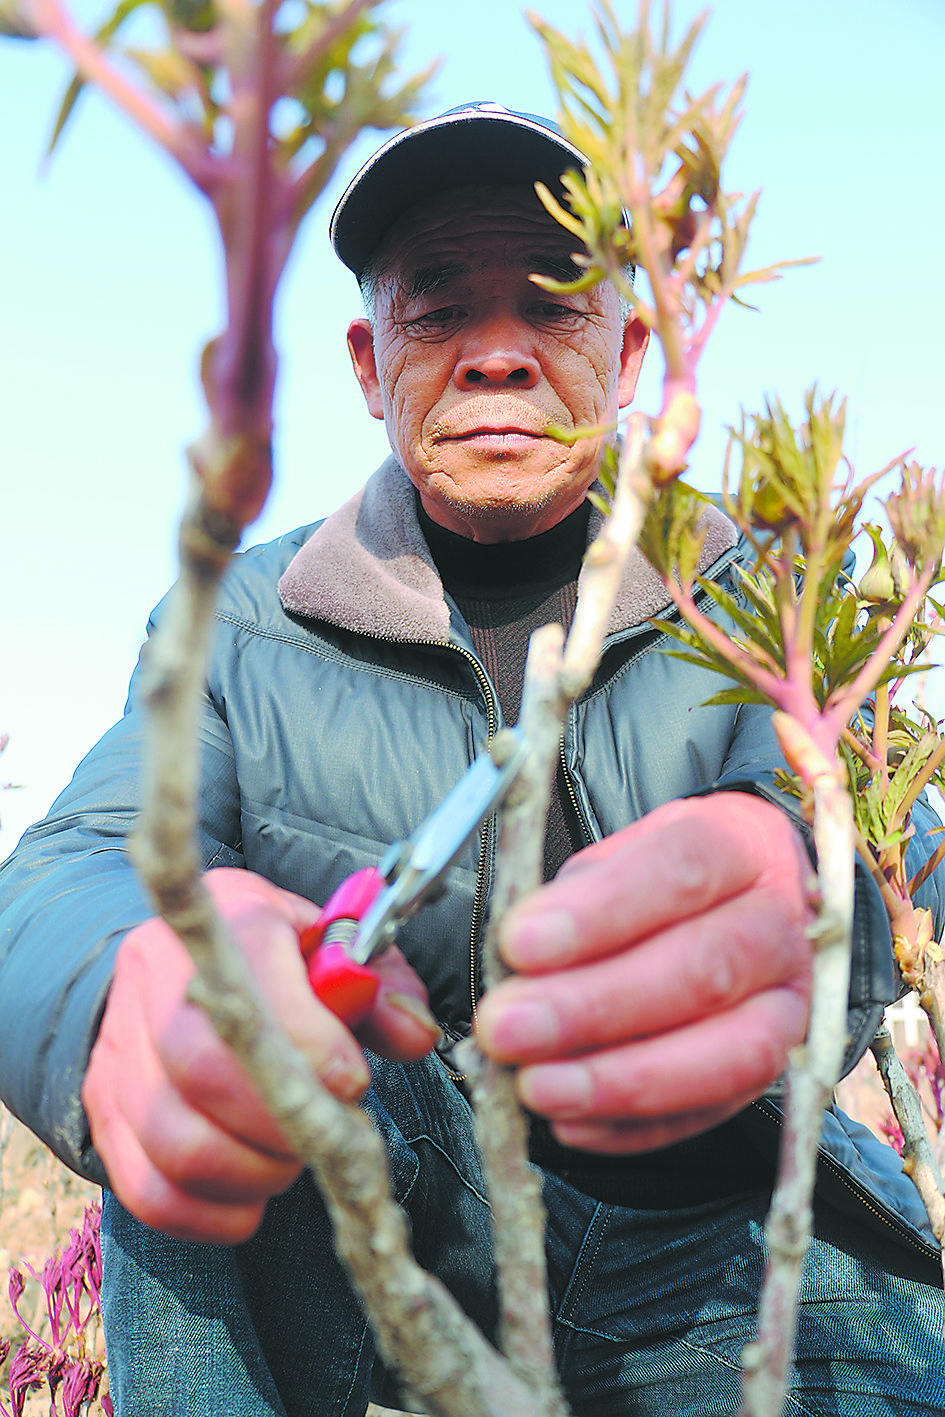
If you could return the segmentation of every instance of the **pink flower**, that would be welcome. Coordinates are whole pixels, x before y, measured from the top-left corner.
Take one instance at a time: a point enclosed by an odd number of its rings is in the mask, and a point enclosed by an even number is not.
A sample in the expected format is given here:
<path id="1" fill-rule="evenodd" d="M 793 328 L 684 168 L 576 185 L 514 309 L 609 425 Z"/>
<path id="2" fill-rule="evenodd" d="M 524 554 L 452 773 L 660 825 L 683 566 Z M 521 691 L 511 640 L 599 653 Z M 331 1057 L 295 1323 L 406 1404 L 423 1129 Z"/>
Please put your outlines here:
<path id="1" fill-rule="evenodd" d="M 26 1340 L 21 1346 L 12 1360 L 8 1376 L 8 1385 L 11 1401 L 12 1417 L 21 1417 L 26 1397 L 29 1392 L 42 1387 L 46 1377 L 48 1358 L 47 1352 Z"/>
<path id="2" fill-rule="evenodd" d="M 8 1291 L 11 1304 L 16 1312 L 17 1303 L 25 1288 L 25 1281 L 23 1277 L 22 1272 L 18 1269 L 11 1267 L 9 1274 L 9 1278 Z"/>
<path id="3" fill-rule="evenodd" d="M 63 1417 L 80 1417 L 80 1410 L 83 1405 L 89 1403 L 95 1398 L 103 1370 L 101 1364 L 84 1360 L 73 1361 L 65 1372 L 62 1384 Z"/>
<path id="4" fill-rule="evenodd" d="M 79 1338 L 93 1314 L 98 1310 L 102 1271 L 99 1233 L 100 1207 L 88 1206 L 81 1230 L 71 1230 L 68 1244 L 46 1261 L 40 1276 L 27 1264 L 24 1268 L 44 1288 L 51 1341 L 30 1330 L 17 1306 L 27 1285 L 21 1269 L 11 1268 L 9 1282 L 10 1302 L 30 1336 L 21 1346 L 10 1365 L 8 1379 L 12 1412 L 0 1402 L 0 1417 L 21 1417 L 27 1393 L 48 1384 L 52 1414 L 58 1414 L 57 1394 L 61 1395 L 62 1417 L 77 1417 L 96 1395 L 104 1373 L 104 1363 L 85 1357 L 84 1341 Z M 6 1359 L 11 1343 L 0 1338 L 0 1364 Z M 102 1399 L 102 1411 L 109 1417 L 113 1407 L 107 1393 Z M 88 1306 L 84 1318 L 81 1312 L 83 1296 L 88 1296 Z"/>

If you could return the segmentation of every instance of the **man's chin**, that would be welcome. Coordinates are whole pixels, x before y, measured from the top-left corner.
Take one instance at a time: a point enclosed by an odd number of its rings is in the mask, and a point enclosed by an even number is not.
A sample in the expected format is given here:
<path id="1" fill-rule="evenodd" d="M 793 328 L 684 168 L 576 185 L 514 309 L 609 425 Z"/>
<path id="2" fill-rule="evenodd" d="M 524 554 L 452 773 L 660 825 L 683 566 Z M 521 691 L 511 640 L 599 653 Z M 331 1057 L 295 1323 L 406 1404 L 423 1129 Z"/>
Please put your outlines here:
<path id="1" fill-rule="evenodd" d="M 587 486 L 566 481 L 525 487 L 516 484 L 498 488 L 458 487 L 453 484 L 431 483 L 421 494 L 421 500 L 428 515 L 439 524 L 475 540 L 492 541 L 525 539 L 550 529 L 576 509 L 584 499 Z"/>

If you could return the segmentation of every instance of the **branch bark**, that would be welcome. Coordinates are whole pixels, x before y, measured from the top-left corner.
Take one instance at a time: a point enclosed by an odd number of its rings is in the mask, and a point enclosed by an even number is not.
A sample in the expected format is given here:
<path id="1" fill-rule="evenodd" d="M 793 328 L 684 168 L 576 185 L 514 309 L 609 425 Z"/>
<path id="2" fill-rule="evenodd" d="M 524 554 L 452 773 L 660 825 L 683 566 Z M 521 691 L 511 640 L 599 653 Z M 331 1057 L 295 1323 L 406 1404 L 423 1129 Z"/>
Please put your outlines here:
<path id="1" fill-rule="evenodd" d="M 610 512 L 597 538 L 588 550 L 581 575 L 579 596 L 570 632 L 565 645 L 561 674 L 561 691 L 566 701 L 561 714 L 562 728 L 567 704 L 574 701 L 590 683 L 599 662 L 610 614 L 625 564 L 638 539 L 652 494 L 652 485 L 645 464 L 647 418 L 641 412 L 628 418 L 620 455 L 619 470 Z"/>
<path id="2" fill-rule="evenodd" d="M 586 557 L 573 624 L 562 654 L 561 627 L 547 625 L 533 635 L 526 668 L 520 726 L 531 752 L 514 791 L 500 812 L 500 835 L 490 924 L 484 943 L 484 975 L 487 988 L 507 975 L 498 947 L 497 927 L 514 903 L 540 886 L 544 831 L 557 757 L 569 705 L 590 682 L 599 662 L 609 618 L 624 565 L 637 540 L 649 499 L 650 482 L 643 465 L 646 418 L 637 414 L 630 420 L 622 451 L 612 511 Z M 547 1299 L 543 1209 L 538 1174 L 528 1163 L 528 1127 L 515 1095 L 513 1072 L 477 1055 L 474 1043 L 467 1047 L 464 1060 L 473 1088 L 477 1131 L 493 1209 L 504 1350 L 518 1373 L 534 1385 L 555 1412 L 566 1412 L 555 1379 Z"/>
<path id="3" fill-rule="evenodd" d="M 502 1348 L 517 1374 L 534 1387 L 539 1400 L 548 1411 L 565 1417 L 567 1410 L 557 1382 L 549 1312 L 545 1252 L 545 1219 L 539 1172 L 528 1164 L 528 1124 L 515 1095 L 513 1071 L 486 1058 L 470 1042 L 464 1055 L 473 1091 L 476 1131 L 485 1169 L 493 1215 Z M 484 944 L 484 976 L 487 989 L 508 973 L 499 955 L 497 927 L 513 905 L 540 885 L 545 820 L 560 736 L 564 708 L 559 685 L 563 633 L 559 625 L 547 625 L 533 634 L 526 667 L 520 726 L 531 751 L 501 813 L 496 876 L 489 926 Z M 501 757 L 501 736 L 494 745 L 494 756 Z"/>
<path id="4" fill-rule="evenodd" d="M 878 1070 L 903 1136 L 903 1169 L 913 1182 L 925 1206 L 934 1235 L 941 1247 L 945 1237 L 945 1184 L 929 1138 L 922 1112 L 921 1101 L 898 1056 L 888 1029 L 883 1025 L 875 1035 L 871 1048 Z"/>
<path id="5" fill-rule="evenodd" d="M 814 832 L 821 900 L 819 915 L 811 931 L 814 947 L 812 1006 L 807 1042 L 795 1051 L 789 1063 L 787 1103 L 778 1174 L 764 1233 L 769 1256 L 758 1311 L 756 1340 L 743 1353 L 743 1398 L 738 1417 L 780 1417 L 787 1389 L 796 1333 L 798 1288 L 812 1229 L 812 1201 L 823 1115 L 843 1067 L 852 933 L 854 851 L 852 806 L 838 765 L 832 778 L 824 772 L 814 783 Z"/>
<path id="6" fill-rule="evenodd" d="M 417 1265 L 411 1253 L 405 1217 L 391 1196 L 385 1149 L 367 1115 L 334 1099 L 320 1084 L 303 1053 L 294 1047 L 264 1006 L 243 957 L 220 920 L 201 881 L 193 828 L 200 762 L 194 725 L 204 682 L 205 649 L 211 631 L 217 584 L 229 558 L 229 547 L 203 497 L 196 496 L 186 514 L 181 537 L 181 571 L 162 630 L 152 642 L 145 694 L 149 705 L 148 800 L 133 847 L 138 865 L 162 915 L 191 953 L 199 972 L 190 992 L 255 1081 L 266 1104 L 299 1154 L 313 1168 L 332 1217 L 337 1247 L 364 1302 L 385 1358 L 404 1372 L 409 1385 L 435 1417 L 557 1417 L 562 1409 L 538 1404 L 530 1384 L 521 1381 L 463 1313 L 446 1289 Z"/>

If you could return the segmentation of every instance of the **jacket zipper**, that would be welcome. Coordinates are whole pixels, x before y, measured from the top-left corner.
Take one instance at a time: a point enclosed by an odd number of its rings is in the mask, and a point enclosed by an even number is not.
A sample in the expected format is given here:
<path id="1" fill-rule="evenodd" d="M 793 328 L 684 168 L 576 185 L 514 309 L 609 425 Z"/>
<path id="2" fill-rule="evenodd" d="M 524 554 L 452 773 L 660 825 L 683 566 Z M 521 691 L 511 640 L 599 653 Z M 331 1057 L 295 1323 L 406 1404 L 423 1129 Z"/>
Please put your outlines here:
<path id="1" fill-rule="evenodd" d="M 938 1260 L 938 1255 L 934 1249 L 916 1236 L 902 1224 L 897 1224 L 893 1218 L 875 1206 L 865 1192 L 828 1152 L 822 1151 L 819 1158 L 847 1190 L 872 1214 L 902 1240 L 907 1240 L 919 1253 L 932 1260 Z"/>
<path id="2" fill-rule="evenodd" d="M 488 819 L 484 824 L 480 834 L 479 856 L 469 940 L 469 983 L 472 1021 L 476 1022 L 478 1002 L 476 996 L 477 960 L 477 939 L 485 907 L 489 846 L 493 830 L 492 820 Z M 487 746 L 491 745 L 498 728 L 499 718 L 497 704 L 490 680 L 475 655 L 460 645 L 451 642 L 451 648 L 470 663 L 482 690 L 487 710 Z M 454 1081 L 462 1081 L 465 1075 L 446 1069 Z"/>
<path id="3" fill-rule="evenodd" d="M 578 801 L 570 771 L 567 765 L 565 739 L 564 734 L 559 745 L 559 759 L 562 772 L 562 776 L 575 817 L 588 845 L 594 841 L 594 835 Z"/>
<path id="4" fill-rule="evenodd" d="M 486 894 L 488 851 L 492 830 L 491 820 L 486 820 L 480 833 L 480 846 L 469 943 L 469 983 L 472 1021 L 476 1021 L 478 1006 L 476 995 L 477 956 L 476 941 L 480 922 L 484 911 Z M 404 642 L 419 646 L 450 650 L 460 655 L 470 664 L 482 690 L 487 710 L 487 746 L 491 746 L 499 725 L 498 707 L 491 683 L 484 669 L 474 654 L 454 641 L 444 644 L 431 640 L 416 639 Z M 441 1056 L 440 1061 L 450 1079 L 457 1083 L 465 1080 L 466 1075 L 450 1068 Z"/>
<path id="5" fill-rule="evenodd" d="M 825 1150 L 821 1148 L 818 1160 L 827 1167 L 855 1198 L 858 1202 L 898 1236 L 900 1240 L 905 1240 L 925 1257 L 935 1260 L 939 1259 L 938 1253 L 919 1237 L 913 1234 L 911 1230 L 877 1207 L 865 1191 L 858 1186 L 846 1170 Z"/>
<path id="6" fill-rule="evenodd" d="M 908 1226 L 880 1207 L 864 1188 L 858 1185 L 848 1170 L 821 1146 L 818 1151 L 818 1163 L 825 1166 L 854 1198 L 861 1205 L 895 1234 L 900 1241 L 905 1241 L 926 1258 L 936 1261 L 940 1259 L 939 1253 Z M 783 1131 L 783 1119 L 780 1107 L 770 1105 L 767 1099 L 761 1098 L 753 1105 L 779 1129 Z"/>
<path id="7" fill-rule="evenodd" d="M 485 823 L 480 835 L 480 848 L 469 940 L 469 985 L 472 1023 L 476 1022 L 478 1014 L 478 1002 L 476 994 L 477 960 L 477 937 L 484 911 L 488 870 L 488 850 L 493 828 L 491 820 Z M 450 641 L 447 647 L 462 656 L 471 666 L 482 690 L 487 710 L 487 746 L 491 746 L 498 728 L 498 709 L 490 680 L 476 656 L 461 645 Z M 576 818 L 588 843 L 594 842 L 594 835 L 577 799 L 565 755 L 564 736 L 559 748 L 563 777 Z M 620 642 L 652 627 L 648 624 L 632 626 L 626 631 L 608 639 L 604 649 L 610 644 Z M 444 1069 L 454 1082 L 462 1082 L 466 1075 L 455 1072 L 444 1063 Z M 672 613 L 673 607 L 669 606 L 663 614 Z"/>

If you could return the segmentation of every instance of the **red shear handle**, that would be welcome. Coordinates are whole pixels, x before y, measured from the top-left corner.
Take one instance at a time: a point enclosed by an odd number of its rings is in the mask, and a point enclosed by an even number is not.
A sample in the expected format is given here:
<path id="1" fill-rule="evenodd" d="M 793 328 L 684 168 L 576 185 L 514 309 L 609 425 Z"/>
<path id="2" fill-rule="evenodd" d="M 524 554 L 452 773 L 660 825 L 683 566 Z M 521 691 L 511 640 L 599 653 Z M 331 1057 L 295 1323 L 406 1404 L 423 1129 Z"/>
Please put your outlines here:
<path id="1" fill-rule="evenodd" d="M 342 944 L 329 944 L 316 950 L 308 965 L 308 976 L 311 987 L 319 999 L 353 1030 L 365 1021 L 373 1006 L 378 992 L 379 980 L 375 971 L 351 960 Z"/>
<path id="2" fill-rule="evenodd" d="M 351 1028 L 357 1028 L 368 1017 L 377 995 L 380 980 L 374 970 L 353 960 L 347 952 L 346 941 L 354 937 L 359 920 L 386 884 L 384 877 L 374 868 L 365 868 L 343 881 L 327 902 L 316 924 L 299 933 L 300 949 L 308 961 L 308 978 L 314 992 L 325 1005 Z"/>

